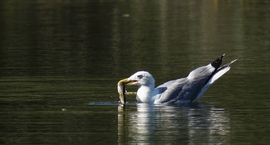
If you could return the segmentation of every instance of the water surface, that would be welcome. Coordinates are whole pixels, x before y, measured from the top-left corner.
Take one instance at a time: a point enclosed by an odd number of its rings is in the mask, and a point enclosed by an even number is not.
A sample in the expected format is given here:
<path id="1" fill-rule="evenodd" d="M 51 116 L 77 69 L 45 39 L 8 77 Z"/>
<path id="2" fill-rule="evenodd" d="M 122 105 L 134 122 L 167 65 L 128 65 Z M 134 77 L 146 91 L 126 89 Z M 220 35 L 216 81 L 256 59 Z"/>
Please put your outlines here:
<path id="1" fill-rule="evenodd" d="M 200 143 L 209 144 L 269 144 L 269 111 L 270 107 L 269 90 L 270 67 L 269 62 L 270 35 L 269 2 L 265 0 L 255 1 L 244 0 L 224 1 L 211 0 L 201 1 L 158 0 L 152 1 L 115 1 L 111 0 L 103 1 L 47 1 L 41 0 L 33 1 L 27 0 L 23 1 L 5 0 L 0 2 L 0 103 L 1 107 L 0 112 L 0 144 L 160 144 L 196 144 Z M 142 104 L 137 104 L 134 95 L 128 98 L 129 105 L 122 107 L 117 104 L 118 96 L 116 90 L 116 83 L 121 79 L 129 76 L 138 70 L 148 70 L 155 77 L 157 85 L 168 80 L 186 76 L 191 70 L 199 66 L 208 64 L 222 53 L 226 53 L 225 62 L 238 58 L 232 69 L 209 89 L 198 103 L 189 105 L 154 106 Z M 137 90 L 134 86 L 129 90 Z"/>

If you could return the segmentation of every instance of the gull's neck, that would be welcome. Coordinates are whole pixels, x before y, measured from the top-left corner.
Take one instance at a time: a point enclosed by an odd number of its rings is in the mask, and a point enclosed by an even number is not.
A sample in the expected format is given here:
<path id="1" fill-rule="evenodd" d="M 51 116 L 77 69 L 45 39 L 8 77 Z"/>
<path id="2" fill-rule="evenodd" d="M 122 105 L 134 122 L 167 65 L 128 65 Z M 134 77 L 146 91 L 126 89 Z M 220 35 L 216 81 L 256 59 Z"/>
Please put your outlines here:
<path id="1" fill-rule="evenodd" d="M 146 103 L 153 103 L 154 101 L 154 97 L 157 93 L 155 87 L 154 89 L 154 85 L 149 85 L 147 86 L 143 85 L 141 86 L 140 86 L 137 92 L 137 96 L 141 102 Z"/>

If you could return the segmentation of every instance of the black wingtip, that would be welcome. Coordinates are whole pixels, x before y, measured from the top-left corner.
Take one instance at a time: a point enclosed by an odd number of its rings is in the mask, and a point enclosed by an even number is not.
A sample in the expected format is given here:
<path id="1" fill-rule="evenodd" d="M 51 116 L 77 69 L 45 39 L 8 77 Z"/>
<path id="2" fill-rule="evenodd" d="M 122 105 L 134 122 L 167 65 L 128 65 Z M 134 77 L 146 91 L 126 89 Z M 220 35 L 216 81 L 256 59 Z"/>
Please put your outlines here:
<path id="1" fill-rule="evenodd" d="M 222 62 L 222 60 L 225 55 L 224 53 L 223 55 L 222 55 L 212 62 L 211 65 L 216 69 L 218 69 L 220 66 Z"/>

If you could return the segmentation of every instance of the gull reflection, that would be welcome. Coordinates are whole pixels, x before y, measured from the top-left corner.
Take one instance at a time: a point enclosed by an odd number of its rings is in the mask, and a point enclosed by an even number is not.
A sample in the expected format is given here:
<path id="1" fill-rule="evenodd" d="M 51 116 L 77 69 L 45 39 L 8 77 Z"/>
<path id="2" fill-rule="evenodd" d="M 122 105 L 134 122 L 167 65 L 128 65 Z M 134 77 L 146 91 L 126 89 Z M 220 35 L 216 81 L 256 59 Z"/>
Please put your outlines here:
<path id="1" fill-rule="evenodd" d="M 135 106 L 119 106 L 118 111 L 118 143 L 121 144 L 132 143 L 139 144 L 143 143 L 147 144 L 160 143 L 184 143 L 188 144 L 203 143 L 209 143 L 220 144 L 229 143 L 230 128 L 230 124 L 229 113 L 225 109 L 221 108 L 217 108 L 213 106 L 206 106 L 202 104 L 180 105 L 152 105 L 140 103 Z"/>

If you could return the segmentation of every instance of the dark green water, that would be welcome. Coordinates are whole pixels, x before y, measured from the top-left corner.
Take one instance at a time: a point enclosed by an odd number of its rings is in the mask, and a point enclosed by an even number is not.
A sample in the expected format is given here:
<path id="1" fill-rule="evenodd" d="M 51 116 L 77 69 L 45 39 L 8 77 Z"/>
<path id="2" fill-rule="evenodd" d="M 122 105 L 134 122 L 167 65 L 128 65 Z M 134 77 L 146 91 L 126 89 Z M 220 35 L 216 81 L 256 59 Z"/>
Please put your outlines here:
<path id="1" fill-rule="evenodd" d="M 270 107 L 269 89 L 270 67 L 269 63 L 270 45 L 270 2 L 266 0 L 244 0 L 225 1 L 213 0 L 199 1 L 193 0 L 187 1 L 177 0 L 127 1 L 123 0 L 89 1 L 85 0 L 71 1 L 47 1 L 43 0 L 29 1 L 2 0 L 0 6 L 0 144 L 174 144 L 270 144 L 270 122 Z M 208 64 L 222 53 L 226 53 L 225 62 L 238 58 L 230 71 L 212 86 L 197 104 L 168 106 L 152 106 L 137 104 L 134 95 L 128 98 L 129 104 L 124 108 L 117 105 L 118 97 L 115 84 L 121 79 L 129 76 L 138 70 L 146 70 L 152 73 L 158 85 L 168 80 L 186 76 L 193 69 L 199 66 Z"/>

